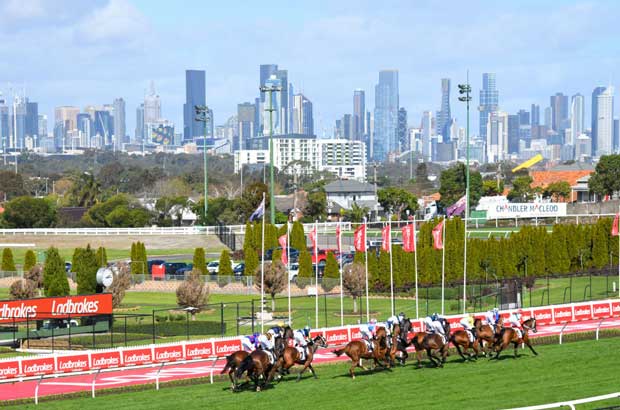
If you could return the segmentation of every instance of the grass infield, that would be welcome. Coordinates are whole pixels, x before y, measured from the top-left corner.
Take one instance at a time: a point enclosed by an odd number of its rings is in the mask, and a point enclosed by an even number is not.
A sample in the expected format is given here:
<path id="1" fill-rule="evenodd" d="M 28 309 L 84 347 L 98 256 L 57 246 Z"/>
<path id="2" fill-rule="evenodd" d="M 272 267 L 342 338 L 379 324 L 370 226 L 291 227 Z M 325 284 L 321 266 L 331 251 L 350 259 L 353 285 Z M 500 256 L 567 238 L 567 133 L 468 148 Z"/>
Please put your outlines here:
<path id="1" fill-rule="evenodd" d="M 127 392 L 108 394 L 99 393 L 101 397 L 48 400 L 38 406 L 23 404 L 5 407 L 9 409 L 132 409 L 232 409 L 255 408 L 286 409 L 358 409 L 362 408 L 423 409 L 497 409 L 542 404 L 601 395 L 619 391 L 618 372 L 620 365 L 620 338 L 584 341 L 560 345 L 535 346 L 540 356 L 534 357 L 529 350 L 519 350 L 520 357 L 513 359 L 511 350 L 498 361 L 481 358 L 477 362 L 463 363 L 458 356 L 450 356 L 444 369 L 425 368 L 417 369 L 411 364 L 391 370 L 378 371 L 371 374 L 358 374 L 356 381 L 348 377 L 348 362 L 317 366 L 318 381 L 307 376 L 299 383 L 295 383 L 296 373 L 289 376 L 283 381 L 259 393 L 247 389 L 239 393 L 230 393 L 228 382 L 220 382 L 210 385 L 203 380 L 193 380 L 182 386 L 163 385 L 162 390 L 156 392 L 152 386 Z M 620 399 L 577 406 L 578 410 L 620 405 Z"/>

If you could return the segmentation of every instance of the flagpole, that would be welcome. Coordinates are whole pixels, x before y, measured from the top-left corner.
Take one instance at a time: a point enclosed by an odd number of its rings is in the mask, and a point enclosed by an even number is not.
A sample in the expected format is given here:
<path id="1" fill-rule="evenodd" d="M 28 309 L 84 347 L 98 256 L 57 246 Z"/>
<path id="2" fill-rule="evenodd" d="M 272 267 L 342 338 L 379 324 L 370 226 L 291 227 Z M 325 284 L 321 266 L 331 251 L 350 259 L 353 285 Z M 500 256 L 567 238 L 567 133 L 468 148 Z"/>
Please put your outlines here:
<path id="1" fill-rule="evenodd" d="M 344 316 L 343 293 L 343 260 L 342 243 L 341 238 L 342 234 L 341 219 L 339 219 L 338 226 L 338 248 L 340 255 L 340 304 L 341 322 L 341 326 L 344 326 Z"/>
<path id="2" fill-rule="evenodd" d="M 319 329 L 319 310 L 318 305 L 319 307 L 318 300 L 319 296 L 318 277 L 318 220 L 315 220 L 315 228 L 314 226 L 315 234 L 315 242 L 314 246 L 315 260 L 315 291 L 316 289 L 315 296 L 315 328 Z"/>
<path id="3" fill-rule="evenodd" d="M 261 265 L 261 333 L 264 333 L 264 269 L 265 247 L 265 216 L 264 212 L 265 204 L 265 194 L 263 191 L 263 198 L 262 207 L 263 205 L 262 225 L 261 244 L 262 242 Z"/>
<path id="4" fill-rule="evenodd" d="M 394 292 L 393 269 L 392 246 L 391 233 L 392 235 L 391 228 L 391 220 L 392 218 L 390 213 L 388 216 L 389 219 L 388 224 L 388 236 L 389 246 L 388 248 L 389 252 L 390 270 L 390 280 L 391 302 L 391 316 L 395 315 L 394 314 Z"/>
<path id="5" fill-rule="evenodd" d="M 365 260 L 365 277 L 366 299 L 366 312 L 367 322 L 371 321 L 370 320 L 369 309 L 369 291 L 368 268 L 368 249 L 366 236 L 367 234 L 367 220 L 364 216 L 364 238 Z"/>
<path id="6" fill-rule="evenodd" d="M 441 314 L 444 315 L 445 313 L 445 256 L 445 251 L 446 245 L 445 241 L 446 225 L 446 218 L 444 215 L 442 230 L 442 277 L 441 300 Z"/>
<path id="7" fill-rule="evenodd" d="M 287 272 L 288 294 L 288 325 L 292 327 L 291 306 L 291 292 L 290 281 L 291 283 L 290 276 L 290 225 L 287 219 L 287 235 L 286 242 L 287 250 L 286 248 L 287 256 Z"/>
<path id="8" fill-rule="evenodd" d="M 419 309 L 418 286 L 418 265 L 417 250 L 418 252 L 416 237 L 416 220 L 414 214 L 413 225 L 413 235 L 414 235 L 413 239 L 414 243 L 414 255 L 415 277 L 415 297 L 416 315 L 416 319 L 420 318 L 419 317 Z"/>

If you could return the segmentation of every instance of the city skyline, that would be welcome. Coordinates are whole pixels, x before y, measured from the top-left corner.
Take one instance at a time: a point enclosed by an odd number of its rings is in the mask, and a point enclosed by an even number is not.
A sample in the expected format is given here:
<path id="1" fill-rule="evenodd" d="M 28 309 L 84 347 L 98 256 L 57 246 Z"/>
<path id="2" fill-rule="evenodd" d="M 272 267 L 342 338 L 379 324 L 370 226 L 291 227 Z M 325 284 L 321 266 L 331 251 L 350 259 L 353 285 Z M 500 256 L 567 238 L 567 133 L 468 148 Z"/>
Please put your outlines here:
<path id="1" fill-rule="evenodd" d="M 206 71 L 206 102 L 215 114 L 215 125 L 222 124 L 236 112 L 237 104 L 258 97 L 257 69 L 260 64 L 276 64 L 288 70 L 288 82 L 313 102 L 316 134 L 330 136 L 336 119 L 351 111 L 351 93 L 357 88 L 366 92 L 366 110 L 372 112 L 377 71 L 393 68 L 399 71 L 399 105 L 407 110 L 410 125 L 417 126 L 424 111 L 439 109 L 441 102 L 437 87 L 442 78 L 449 78 L 455 84 L 465 82 L 465 71 L 469 68 L 472 88 L 478 91 L 482 72 L 496 73 L 502 111 L 515 112 L 534 103 L 546 106 L 550 96 L 559 91 L 569 96 L 580 93 L 586 96 L 585 106 L 590 106 L 589 97 L 595 86 L 613 84 L 620 65 L 611 23 L 619 6 L 610 2 L 557 4 L 553 2 L 536 3 L 535 12 L 526 8 L 485 2 L 479 13 L 473 14 L 465 38 L 460 39 L 464 29 L 455 24 L 462 6 L 454 3 L 453 14 L 443 19 L 433 19 L 441 12 L 428 4 L 412 6 L 403 2 L 393 2 L 394 6 L 376 10 L 369 1 L 354 7 L 321 3 L 321 7 L 281 4 L 274 13 L 251 5 L 244 7 L 220 6 L 206 13 L 206 6 L 196 3 L 191 6 L 195 12 L 189 14 L 156 2 L 113 0 L 93 2 L 89 6 L 66 0 L 60 14 L 51 13 L 46 2 L 27 1 L 23 4 L 9 1 L 2 4 L 0 39 L 7 57 L 0 86 L 5 92 L 9 82 L 18 90 L 25 83 L 28 98 L 39 103 L 39 113 L 52 117 L 55 107 L 111 104 L 115 98 L 123 98 L 126 105 L 128 134 L 135 128 L 135 111 L 142 101 L 151 81 L 155 82 L 161 101 L 162 116 L 173 122 L 177 131 L 182 130 L 185 96 L 185 70 L 193 69 Z M 188 33 L 199 24 L 206 24 L 207 34 L 224 28 L 218 19 L 231 25 L 230 36 L 205 36 L 203 42 Z M 286 37 L 270 43 L 263 26 L 275 20 Z M 33 64 L 24 49 L 36 45 L 42 48 L 42 58 L 50 64 Z M 85 57 L 104 57 L 67 65 L 61 56 L 77 53 Z M 454 102 L 450 109 L 460 125 L 465 124 L 464 107 Z M 516 23 L 532 16 L 540 25 L 532 24 L 525 28 Z M 430 24 L 447 29 L 417 33 Z M 184 25 L 182 29 L 171 22 L 180 15 Z M 407 23 L 412 17 L 419 21 L 419 28 L 413 28 Z M 587 60 L 587 64 L 564 64 L 575 59 Z M 472 116 L 472 130 L 479 129 L 478 119 Z M 359 66 L 360 56 L 368 56 L 363 69 Z M 172 58 L 161 59 L 163 49 L 172 54 Z M 431 49 L 444 47 L 446 53 L 431 53 Z M 301 35 L 292 28 L 296 25 L 303 28 Z M 543 31 L 546 42 L 537 41 Z M 585 123 L 591 123 L 587 109 Z M 386 45 L 385 38 L 394 39 Z"/>

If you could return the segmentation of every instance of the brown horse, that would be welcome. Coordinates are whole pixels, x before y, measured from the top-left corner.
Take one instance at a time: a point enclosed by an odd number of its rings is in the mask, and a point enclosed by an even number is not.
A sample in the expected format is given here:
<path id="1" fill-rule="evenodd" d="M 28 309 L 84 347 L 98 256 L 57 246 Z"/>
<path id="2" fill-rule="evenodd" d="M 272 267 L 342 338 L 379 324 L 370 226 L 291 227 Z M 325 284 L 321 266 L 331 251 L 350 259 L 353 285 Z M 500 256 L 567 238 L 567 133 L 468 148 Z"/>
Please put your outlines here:
<path id="1" fill-rule="evenodd" d="M 495 359 L 498 359 L 501 351 L 508 347 L 511 342 L 514 346 L 514 358 L 518 357 L 518 346 L 523 343 L 528 346 L 535 356 L 537 353 L 533 348 L 529 340 L 528 331 L 532 330 L 533 334 L 537 332 L 536 323 L 536 318 L 531 318 L 521 323 L 523 329 L 521 338 L 518 333 L 514 328 L 503 328 L 498 336 L 494 346 L 496 353 Z"/>
<path id="2" fill-rule="evenodd" d="M 319 348 L 325 348 L 328 346 L 325 339 L 321 334 L 309 342 L 306 351 L 306 356 L 305 360 L 301 360 L 301 355 L 295 347 L 285 347 L 283 354 L 278 360 L 275 366 L 282 372 L 287 372 L 292 366 L 296 364 L 304 366 L 298 375 L 297 379 L 298 383 L 301 379 L 301 376 L 308 368 L 316 380 L 317 376 L 312 366 L 313 356 Z"/>
<path id="3" fill-rule="evenodd" d="M 235 372 L 241 364 L 249 355 L 248 351 L 240 350 L 226 357 L 226 364 L 221 373 L 222 374 L 226 373 L 227 371 L 232 384 L 231 389 L 234 393 L 238 386 L 234 377 Z"/>
<path id="4" fill-rule="evenodd" d="M 473 346 L 475 351 L 479 346 L 479 350 L 482 351 L 483 355 L 487 357 L 487 351 L 484 350 L 486 346 L 489 354 L 490 354 L 492 347 L 495 343 L 498 336 L 502 328 L 503 323 L 503 319 L 501 316 L 494 328 L 487 324 L 483 324 L 482 320 L 478 318 L 474 320 L 474 327 L 476 330 L 476 339 Z"/>
<path id="5" fill-rule="evenodd" d="M 465 330 L 456 330 L 450 337 L 450 342 L 456 347 L 457 351 L 464 361 L 471 359 L 477 358 L 479 353 L 478 347 L 475 341 L 475 336 L 474 338 L 474 342 L 471 341 L 468 332 Z M 468 348 L 472 348 L 475 354 L 468 353 Z M 465 357 L 464 353 L 468 354 L 468 357 Z"/>
<path id="6" fill-rule="evenodd" d="M 390 368 L 389 361 L 385 359 L 388 353 L 388 349 L 385 336 L 372 340 L 373 350 L 369 351 L 365 341 L 354 341 L 350 342 L 343 348 L 339 350 L 334 350 L 333 353 L 340 357 L 344 353 L 351 359 L 352 363 L 349 373 L 353 379 L 355 379 L 355 375 L 354 371 L 357 366 L 365 370 L 369 370 L 361 364 L 361 359 L 373 359 L 376 366 L 380 366 Z M 381 365 L 380 360 L 385 363 Z"/>
<path id="7" fill-rule="evenodd" d="M 248 377 L 254 380 L 256 391 L 261 391 L 261 388 L 266 386 L 266 384 L 272 380 L 276 367 L 271 364 L 268 353 L 260 349 L 252 352 L 242 361 L 235 372 L 235 376 L 238 380 L 242 376 L 244 372 L 247 372 Z"/>
<path id="8" fill-rule="evenodd" d="M 421 357 L 422 351 L 426 351 L 428 357 L 432 364 L 438 367 L 443 367 L 443 363 L 445 363 L 448 355 L 448 349 L 449 341 L 444 342 L 443 338 L 439 335 L 434 333 L 419 332 L 414 335 L 412 342 L 416 351 L 417 367 L 422 367 L 421 362 Z M 449 338 L 450 332 L 450 326 L 446 319 L 441 319 L 445 333 Z M 439 352 L 441 356 L 434 356 L 433 351 Z"/>
<path id="9" fill-rule="evenodd" d="M 407 348 L 412 344 L 408 337 L 411 327 L 410 319 L 406 318 L 402 321 L 394 325 L 391 340 L 390 348 L 388 352 L 391 364 L 394 365 L 396 359 L 396 355 L 400 352 L 398 360 L 401 365 L 404 365 L 408 356 Z"/>

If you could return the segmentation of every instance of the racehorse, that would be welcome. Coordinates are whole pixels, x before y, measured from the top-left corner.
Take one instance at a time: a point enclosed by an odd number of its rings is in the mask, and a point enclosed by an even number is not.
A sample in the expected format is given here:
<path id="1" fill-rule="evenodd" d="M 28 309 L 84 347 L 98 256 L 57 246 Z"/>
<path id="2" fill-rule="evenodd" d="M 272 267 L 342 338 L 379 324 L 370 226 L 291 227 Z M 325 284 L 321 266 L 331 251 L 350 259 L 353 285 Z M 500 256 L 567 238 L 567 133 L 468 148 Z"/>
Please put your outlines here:
<path id="1" fill-rule="evenodd" d="M 294 339 L 293 329 L 289 326 L 285 326 L 282 331 L 281 336 L 276 338 L 274 342 L 274 352 L 277 358 L 281 357 L 283 353 L 285 348 L 293 345 L 288 342 Z"/>
<path id="2" fill-rule="evenodd" d="M 235 372 L 239 367 L 245 358 L 246 359 L 249 355 L 248 351 L 240 350 L 226 357 L 226 364 L 221 373 L 222 374 L 226 373 L 227 371 L 232 384 L 231 389 L 234 393 L 237 387 L 236 379 L 234 377 Z"/>
<path id="3" fill-rule="evenodd" d="M 398 358 L 401 365 L 404 365 L 408 356 L 407 347 L 411 345 L 411 341 L 408 340 L 408 335 L 411 328 L 411 324 L 410 319 L 406 318 L 399 323 L 394 325 L 392 336 L 392 341 L 389 352 L 390 360 L 393 365 L 397 353 L 400 352 L 401 354 Z"/>
<path id="4" fill-rule="evenodd" d="M 443 363 L 445 363 L 448 353 L 449 340 L 444 341 L 440 335 L 435 333 L 419 332 L 414 335 L 412 342 L 416 350 L 417 366 L 421 368 L 421 357 L 422 351 L 426 351 L 428 357 L 432 364 L 439 367 L 443 367 Z M 446 336 L 449 337 L 450 333 L 450 326 L 447 320 L 442 318 L 441 320 Z M 432 351 L 437 351 L 442 355 L 439 357 L 434 355 Z"/>
<path id="5" fill-rule="evenodd" d="M 272 379 L 275 368 L 270 362 L 269 354 L 266 351 L 258 349 L 249 354 L 240 364 L 235 373 L 235 377 L 238 379 L 242 376 L 244 372 L 247 372 L 248 377 L 254 380 L 256 391 L 261 391 L 261 386 L 263 387 Z"/>
<path id="6" fill-rule="evenodd" d="M 450 341 L 456 348 L 459 354 L 465 361 L 473 358 L 477 358 L 479 353 L 478 347 L 476 344 L 475 337 L 473 343 L 470 339 L 468 332 L 465 330 L 456 330 L 450 337 Z M 475 354 L 468 353 L 468 348 L 472 348 Z M 468 354 L 467 359 L 463 353 L 463 352 Z M 463 348 L 463 350 L 460 349 Z"/>
<path id="7" fill-rule="evenodd" d="M 495 343 L 500 332 L 502 328 L 503 323 L 503 319 L 501 316 L 495 326 L 495 330 L 494 328 L 487 324 L 483 324 L 482 320 L 477 317 L 474 321 L 474 327 L 476 330 L 476 339 L 474 343 L 474 350 L 479 346 L 481 351 L 485 357 L 488 354 L 485 350 L 485 343 L 488 348 L 490 354 L 492 347 Z"/>
<path id="8" fill-rule="evenodd" d="M 308 368 L 316 380 L 317 376 L 312 365 L 313 357 L 319 347 L 324 348 L 328 347 L 326 340 L 322 335 L 318 335 L 308 343 L 305 360 L 301 360 L 301 355 L 295 347 L 285 347 L 283 354 L 278 360 L 275 366 L 282 372 L 287 372 L 293 365 L 298 364 L 304 366 L 298 375 L 297 379 L 298 383 L 301 379 L 301 376 Z"/>
<path id="9" fill-rule="evenodd" d="M 354 371 L 357 366 L 365 370 L 369 370 L 361 364 L 361 359 L 373 359 L 376 366 L 390 367 L 389 360 L 386 360 L 388 349 L 385 336 L 380 336 L 379 338 L 375 337 L 372 341 L 373 346 L 373 350 L 369 352 L 366 342 L 362 341 L 351 341 L 343 348 L 339 350 L 334 350 L 333 353 L 340 357 L 344 353 L 353 361 L 349 372 L 352 378 L 355 379 L 355 375 Z M 384 365 L 381 365 L 380 360 L 384 360 Z"/>
<path id="10" fill-rule="evenodd" d="M 531 318 L 521 323 L 523 329 L 521 338 L 519 338 L 518 333 L 514 328 L 503 328 L 498 336 L 494 346 L 496 353 L 495 359 L 498 359 L 501 352 L 503 350 L 511 343 L 514 345 L 514 354 L 515 358 L 518 357 L 518 345 L 523 343 L 527 345 L 532 352 L 537 356 L 537 352 L 533 349 L 529 339 L 528 332 L 531 329 L 533 333 L 537 333 L 536 322 L 536 318 Z"/>

